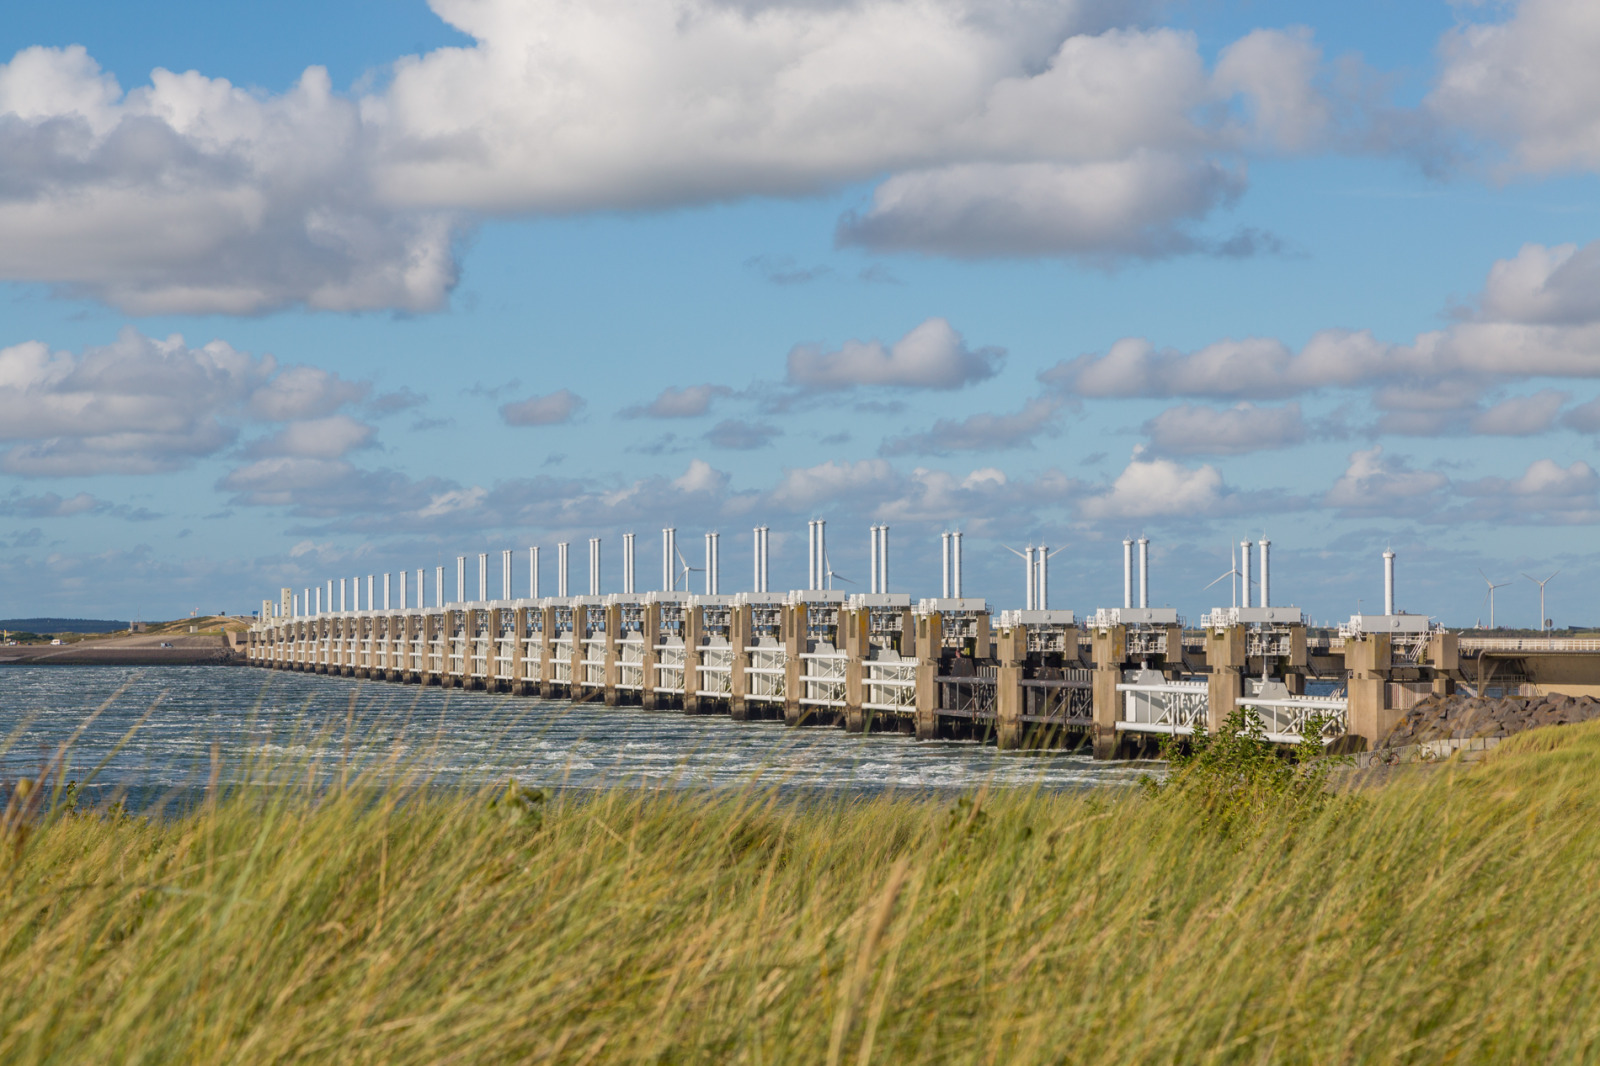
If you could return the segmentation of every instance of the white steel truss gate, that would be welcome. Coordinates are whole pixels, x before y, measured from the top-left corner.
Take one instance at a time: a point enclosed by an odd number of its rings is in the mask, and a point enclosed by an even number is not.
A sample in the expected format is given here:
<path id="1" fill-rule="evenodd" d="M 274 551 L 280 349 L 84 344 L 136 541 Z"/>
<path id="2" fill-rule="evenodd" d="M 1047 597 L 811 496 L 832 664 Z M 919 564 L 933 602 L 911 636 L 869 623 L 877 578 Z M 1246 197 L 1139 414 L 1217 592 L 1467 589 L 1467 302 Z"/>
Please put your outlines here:
<path id="1" fill-rule="evenodd" d="M 646 643 L 643 633 L 637 630 L 631 630 L 617 644 L 618 658 L 618 681 L 615 687 L 620 691 L 642 693 L 645 686 L 644 668 L 645 664 Z"/>
<path id="2" fill-rule="evenodd" d="M 1274 681 L 1255 681 L 1250 685 L 1255 691 L 1250 695 L 1236 700 L 1237 705 L 1249 709 L 1262 723 L 1267 739 L 1279 743 L 1300 743 L 1315 716 L 1323 719 L 1322 737 L 1329 741 L 1348 732 L 1348 696 L 1337 693 L 1326 696 L 1291 695 L 1283 683 Z"/>
<path id="3" fill-rule="evenodd" d="M 787 658 L 783 645 L 773 637 L 759 637 L 754 644 L 747 646 L 748 665 L 746 669 L 746 700 L 754 702 L 781 704 L 785 699 L 785 675 Z"/>
<path id="4" fill-rule="evenodd" d="M 1168 681 L 1153 671 L 1139 671 L 1135 681 L 1116 685 L 1118 691 L 1124 694 L 1123 714 L 1116 724 L 1117 730 L 1175 735 L 1191 735 L 1206 728 L 1210 703 L 1208 681 Z"/>
<path id="5" fill-rule="evenodd" d="M 734 651 L 726 637 L 714 636 L 701 646 L 698 666 L 697 695 L 704 697 L 727 699 L 731 698 L 732 688 L 732 671 Z"/>
<path id="6" fill-rule="evenodd" d="M 915 716 L 915 679 L 916 659 L 904 659 L 892 649 L 879 649 L 872 658 L 863 663 L 863 709 L 892 714 Z"/>
<path id="7" fill-rule="evenodd" d="M 608 641 L 606 611 L 602 608 L 590 609 L 587 605 L 575 609 L 575 630 L 582 639 L 582 676 L 580 680 L 580 688 L 603 693 L 605 687 L 606 647 Z"/>
<path id="8" fill-rule="evenodd" d="M 814 642 L 811 650 L 801 654 L 801 694 L 797 703 L 801 705 L 844 709 L 846 693 L 846 654 L 827 642 Z"/>
<path id="9" fill-rule="evenodd" d="M 674 635 L 664 638 L 663 643 L 657 646 L 657 678 L 655 688 L 656 694 L 682 696 L 684 692 L 684 675 L 686 660 L 686 649 L 682 637 Z"/>

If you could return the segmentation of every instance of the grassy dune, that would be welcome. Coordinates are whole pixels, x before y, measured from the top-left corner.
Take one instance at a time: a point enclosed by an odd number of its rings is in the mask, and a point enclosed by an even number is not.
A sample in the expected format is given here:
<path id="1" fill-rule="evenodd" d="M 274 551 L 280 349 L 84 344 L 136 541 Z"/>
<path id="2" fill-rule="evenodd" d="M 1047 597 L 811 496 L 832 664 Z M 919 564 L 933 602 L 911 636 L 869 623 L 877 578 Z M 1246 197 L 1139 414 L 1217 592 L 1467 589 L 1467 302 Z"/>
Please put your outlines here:
<path id="1" fill-rule="evenodd" d="M 1481 765 L 1435 771 L 1314 806 L 1265 800 L 1229 824 L 1190 790 L 1079 796 L 978 795 L 959 803 L 886 799 L 793 804 L 762 793 L 713 797 L 626 791 L 549 803 L 521 793 L 380 795 L 354 788 L 313 801 L 291 791 L 240 794 L 169 822 L 31 814 L 14 798 L 0 868 L 0 1062 L 632 1062 L 853 1063 L 1570 1061 L 1600 1058 L 1600 723 L 1517 736 Z"/>

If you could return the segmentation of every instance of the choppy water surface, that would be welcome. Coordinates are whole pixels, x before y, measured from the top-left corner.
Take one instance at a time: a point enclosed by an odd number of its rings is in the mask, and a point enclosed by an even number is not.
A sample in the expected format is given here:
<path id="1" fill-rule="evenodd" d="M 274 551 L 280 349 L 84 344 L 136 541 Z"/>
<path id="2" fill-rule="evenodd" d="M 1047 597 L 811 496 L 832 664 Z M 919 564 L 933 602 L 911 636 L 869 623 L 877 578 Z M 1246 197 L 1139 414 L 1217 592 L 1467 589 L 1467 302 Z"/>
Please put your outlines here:
<path id="1" fill-rule="evenodd" d="M 544 700 L 240 668 L 194 667 L 0 667 L 0 777 L 31 776 L 62 745 L 71 742 L 69 777 L 83 779 L 103 760 L 92 796 L 128 789 L 139 798 L 203 786 L 215 761 L 227 768 L 264 756 L 297 763 L 319 755 L 324 766 L 351 765 L 388 774 L 395 765 L 451 782 L 480 783 L 511 776 L 530 786 L 587 788 L 640 783 L 696 788 L 770 784 L 805 790 L 885 791 L 958 791 L 987 784 L 1062 789 L 1132 782 L 1149 767 L 1093 762 L 1086 754 L 1005 752 L 975 742 L 921 742 L 895 735 L 854 736 L 832 728 L 789 729 L 780 722 L 736 723 L 727 718 Z"/>

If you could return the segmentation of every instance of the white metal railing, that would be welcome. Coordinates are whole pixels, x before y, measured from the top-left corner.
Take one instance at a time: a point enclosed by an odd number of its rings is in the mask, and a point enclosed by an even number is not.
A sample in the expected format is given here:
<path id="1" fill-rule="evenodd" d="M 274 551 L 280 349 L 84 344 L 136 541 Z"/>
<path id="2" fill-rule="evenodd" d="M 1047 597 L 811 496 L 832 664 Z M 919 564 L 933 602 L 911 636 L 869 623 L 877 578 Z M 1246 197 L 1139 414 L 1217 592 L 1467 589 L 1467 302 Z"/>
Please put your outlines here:
<path id="1" fill-rule="evenodd" d="M 435 637 L 429 644 L 429 673 L 436 675 L 443 675 L 446 660 L 445 643 L 442 637 Z"/>
<path id="2" fill-rule="evenodd" d="M 1600 652 L 1600 639 L 1518 637 L 1490 638 L 1462 637 L 1458 639 L 1458 651 L 1549 651 L 1572 652 Z"/>
<path id="3" fill-rule="evenodd" d="M 684 691 L 684 677 L 686 657 L 686 649 L 680 638 L 670 638 L 664 643 L 657 646 L 656 676 L 654 690 L 658 693 L 683 695 Z"/>
<path id="4" fill-rule="evenodd" d="M 643 636 L 635 632 L 618 642 L 618 681 L 615 687 L 619 690 L 628 691 L 641 691 L 645 685 L 644 665 L 646 646 Z"/>
<path id="5" fill-rule="evenodd" d="M 1125 695 L 1123 715 L 1116 725 L 1118 730 L 1186 735 L 1193 735 L 1197 726 L 1204 729 L 1209 711 L 1209 687 L 1206 681 L 1165 681 L 1117 684 L 1116 689 Z"/>
<path id="6" fill-rule="evenodd" d="M 719 638 L 701 647 L 698 668 L 697 695 L 716 698 L 730 698 L 732 691 L 733 648 L 723 639 Z"/>
<path id="7" fill-rule="evenodd" d="M 573 638 L 570 631 L 558 636 L 551 644 L 552 663 L 551 676 L 553 682 L 570 686 L 572 682 L 572 662 Z"/>
<path id="8" fill-rule="evenodd" d="M 1295 696 L 1267 699 L 1244 697 L 1236 699 L 1236 704 L 1253 712 L 1262 723 L 1267 739 L 1276 743 L 1298 743 L 1302 740 L 1311 718 L 1319 714 L 1325 718 L 1322 735 L 1329 740 L 1348 733 L 1348 698 Z"/>
<path id="9" fill-rule="evenodd" d="M 822 643 L 818 649 L 826 649 L 801 654 L 801 677 L 802 694 L 798 702 L 802 705 L 837 707 L 845 707 L 847 655 Z"/>
<path id="10" fill-rule="evenodd" d="M 495 678 L 499 681 L 509 682 L 513 680 L 514 673 L 517 642 L 514 637 L 501 635 L 495 642 Z"/>
<path id="11" fill-rule="evenodd" d="M 863 662 L 863 708 L 891 713 L 915 713 L 916 660 L 882 658 Z"/>
<path id="12" fill-rule="evenodd" d="M 481 679 L 487 679 L 489 675 L 489 669 L 491 657 L 490 650 L 490 638 L 483 636 L 472 638 L 471 645 L 471 677 Z"/>
<path id="13" fill-rule="evenodd" d="M 542 634 L 525 638 L 521 643 L 523 658 L 523 676 L 528 682 L 538 683 L 541 678 L 540 670 L 542 659 Z"/>
<path id="14" fill-rule="evenodd" d="M 586 638 L 582 641 L 582 675 L 580 683 L 583 687 L 604 689 L 605 685 L 605 655 L 606 637 L 602 632 L 601 636 Z"/>
<path id="15" fill-rule="evenodd" d="M 781 702 L 785 699 L 787 658 L 783 647 L 762 644 L 747 647 L 746 651 L 749 658 L 746 674 L 747 700 L 772 703 Z"/>

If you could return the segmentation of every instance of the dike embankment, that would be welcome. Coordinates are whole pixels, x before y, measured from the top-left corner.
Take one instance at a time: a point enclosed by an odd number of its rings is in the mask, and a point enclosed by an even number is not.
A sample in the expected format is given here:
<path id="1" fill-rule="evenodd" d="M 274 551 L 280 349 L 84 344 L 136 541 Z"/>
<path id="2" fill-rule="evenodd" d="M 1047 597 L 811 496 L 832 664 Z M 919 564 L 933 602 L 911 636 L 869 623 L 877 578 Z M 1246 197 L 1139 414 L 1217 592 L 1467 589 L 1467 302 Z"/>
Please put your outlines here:
<path id="1" fill-rule="evenodd" d="M 232 647 L 227 637 L 221 634 L 136 634 L 114 637 L 94 637 L 61 645 L 35 644 L 0 646 L 0 666 L 9 665 L 244 665 L 244 656 Z"/>

